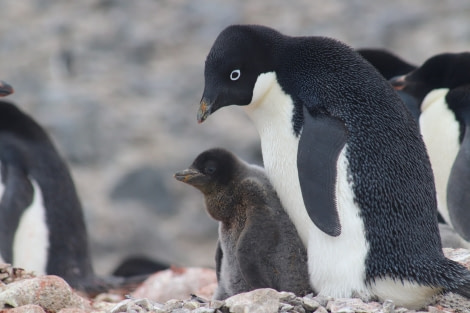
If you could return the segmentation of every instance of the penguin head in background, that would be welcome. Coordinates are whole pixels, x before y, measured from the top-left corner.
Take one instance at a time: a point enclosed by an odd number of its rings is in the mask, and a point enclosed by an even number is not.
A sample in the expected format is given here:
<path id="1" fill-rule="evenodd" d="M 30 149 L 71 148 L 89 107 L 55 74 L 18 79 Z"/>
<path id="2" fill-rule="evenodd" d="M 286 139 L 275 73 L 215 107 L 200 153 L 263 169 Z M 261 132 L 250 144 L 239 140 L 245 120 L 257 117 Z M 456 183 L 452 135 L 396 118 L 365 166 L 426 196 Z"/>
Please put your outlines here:
<path id="1" fill-rule="evenodd" d="M 435 89 L 446 88 L 452 89 L 456 87 L 470 83 L 470 52 L 465 52 L 461 53 L 445 53 L 436 55 L 428 59 L 417 69 L 405 75 L 396 77 L 390 80 L 391 83 L 395 90 L 399 90 L 411 95 L 421 104 L 428 93 Z"/>
<path id="2" fill-rule="evenodd" d="M 260 30 L 265 35 L 276 37 L 281 35 L 274 30 L 261 26 L 253 26 L 248 28 L 244 28 L 234 25 L 227 28 L 218 36 L 209 53 L 206 60 L 204 73 L 205 81 L 205 86 L 197 117 L 199 123 L 205 121 L 207 117 L 222 107 L 233 105 L 245 106 L 257 101 L 256 98 L 264 95 L 263 88 L 257 88 L 260 92 L 257 94 L 253 94 L 254 88 L 260 74 L 272 71 L 272 63 L 270 51 L 273 47 L 266 43 L 266 40 L 260 40 Z M 269 84 L 264 87 L 268 88 Z"/>
<path id="3" fill-rule="evenodd" d="M 397 76 L 406 74 L 418 68 L 414 64 L 409 63 L 393 53 L 383 49 L 361 48 L 356 50 L 359 54 L 375 67 L 387 80 L 391 79 Z"/>
<path id="4" fill-rule="evenodd" d="M 174 177 L 178 180 L 193 186 L 201 191 L 205 195 L 216 193 L 221 189 L 228 185 L 234 176 L 236 159 L 234 155 L 224 149 L 216 148 L 214 149 L 207 150 L 198 155 L 189 168 L 175 173 Z"/>
<path id="5" fill-rule="evenodd" d="M 0 80 L 0 97 L 8 96 L 14 92 L 13 88 L 8 84 L 5 82 Z"/>

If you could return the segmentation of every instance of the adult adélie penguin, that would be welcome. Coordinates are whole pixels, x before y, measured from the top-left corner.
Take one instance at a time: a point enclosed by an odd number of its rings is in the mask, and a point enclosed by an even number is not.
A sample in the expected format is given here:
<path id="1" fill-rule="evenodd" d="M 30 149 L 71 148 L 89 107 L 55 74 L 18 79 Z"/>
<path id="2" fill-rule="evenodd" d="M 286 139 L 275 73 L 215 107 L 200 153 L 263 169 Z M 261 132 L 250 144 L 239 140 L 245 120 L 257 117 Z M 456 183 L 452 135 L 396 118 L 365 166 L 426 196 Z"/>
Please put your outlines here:
<path id="1" fill-rule="evenodd" d="M 72 286 L 79 289 L 95 278 L 88 249 L 88 239 L 82 209 L 71 177 L 65 164 L 44 129 L 34 120 L 11 103 L 0 100 L 0 253 L 0 258 L 16 267 L 21 267 L 39 274 L 54 274 L 62 277 Z"/>
<path id="2" fill-rule="evenodd" d="M 438 292 L 451 291 L 470 296 L 470 272 L 463 266 L 446 258 L 442 252 L 437 223 L 435 190 L 431 166 L 417 126 L 388 82 L 367 62 L 349 47 L 335 40 L 323 37 L 289 37 L 267 27 L 251 25 L 234 25 L 223 30 L 211 48 L 205 64 L 205 87 L 198 114 L 198 121 L 203 122 L 208 116 L 224 106 L 235 105 L 244 106 L 260 134 L 265 169 L 307 249 L 311 284 L 319 294 L 341 297 L 356 295 L 394 300 L 396 304 L 414 308 L 422 307 Z"/>
<path id="3" fill-rule="evenodd" d="M 434 172 L 438 201 L 438 209 L 444 220 L 456 230 L 465 240 L 470 241 L 470 196 L 468 191 L 470 187 L 470 139 L 467 138 L 470 125 L 470 99 L 468 95 L 470 83 L 470 52 L 444 53 L 433 56 L 428 59 L 417 69 L 405 75 L 397 77 L 391 80 L 392 86 L 401 92 L 407 94 L 416 100 L 417 108 L 420 112 L 419 119 L 420 129 L 430 157 Z"/>

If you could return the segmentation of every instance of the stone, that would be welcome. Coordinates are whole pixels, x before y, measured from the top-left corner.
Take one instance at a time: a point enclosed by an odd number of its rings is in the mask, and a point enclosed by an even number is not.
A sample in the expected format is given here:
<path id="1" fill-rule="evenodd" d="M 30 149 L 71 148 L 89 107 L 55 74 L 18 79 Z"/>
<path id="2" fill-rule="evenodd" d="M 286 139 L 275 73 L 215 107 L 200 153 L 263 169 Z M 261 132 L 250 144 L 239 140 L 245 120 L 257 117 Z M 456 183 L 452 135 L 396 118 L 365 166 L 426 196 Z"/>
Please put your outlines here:
<path id="1" fill-rule="evenodd" d="M 325 308 L 332 313 L 338 313 L 361 312 L 370 312 L 377 311 L 383 308 L 381 304 L 377 302 L 370 302 L 364 303 L 361 299 L 355 298 L 338 298 L 340 299 L 330 300 Z"/>
<path id="2" fill-rule="evenodd" d="M 40 306 L 50 312 L 57 312 L 64 308 L 71 307 L 83 309 L 87 309 L 91 308 L 90 302 L 74 293 L 71 287 L 60 277 L 52 275 L 46 275 L 33 278 L 15 281 L 7 285 L 9 287 L 0 292 L 0 307 L 7 305 L 14 307 L 30 304 L 35 304 Z"/>
<path id="3" fill-rule="evenodd" d="M 216 309 L 207 307 L 200 307 L 191 311 L 193 312 L 191 313 L 214 313 Z"/>
<path id="4" fill-rule="evenodd" d="M 38 305 L 32 304 L 27 304 L 29 305 L 25 305 L 14 308 L 8 309 L 8 311 L 5 310 L 5 312 L 10 313 L 46 313 L 42 307 Z M 4 313 L 3 312 L 3 310 L 0 310 L 0 312 Z"/>
<path id="5" fill-rule="evenodd" d="M 279 307 L 280 303 L 279 299 L 280 295 L 276 290 L 268 288 L 264 288 L 262 289 L 258 289 L 248 292 L 235 295 L 225 300 L 225 304 L 229 309 L 230 313 L 243 313 L 247 312 L 254 313 L 267 313 L 278 312 Z"/>
<path id="6" fill-rule="evenodd" d="M 385 300 L 382 305 L 382 309 L 383 313 L 395 313 L 395 305 L 393 301 L 391 300 Z"/>
<path id="7" fill-rule="evenodd" d="M 186 302 L 183 304 L 183 308 L 185 308 L 190 310 L 194 310 L 200 307 L 201 306 L 199 302 L 195 301 L 188 301 L 190 302 Z"/>
<path id="8" fill-rule="evenodd" d="M 313 297 L 313 301 L 314 300 L 320 304 L 322 307 L 323 305 L 325 308 L 329 301 L 333 300 L 333 298 L 328 296 L 320 295 L 316 295 L 318 296 Z M 306 296 L 309 297 L 309 296 L 310 295 Z"/>
<path id="9" fill-rule="evenodd" d="M 211 300 L 210 303 L 209 302 L 211 308 L 218 309 L 222 308 L 225 304 L 225 301 L 217 300 Z"/>
<path id="10" fill-rule="evenodd" d="M 283 313 L 285 312 L 292 311 L 294 308 L 294 306 L 289 304 L 281 303 L 280 302 L 279 312 Z"/>
<path id="11" fill-rule="evenodd" d="M 461 248 L 457 249 L 444 248 L 443 251 L 446 257 L 457 262 L 465 266 L 469 269 L 470 269 L 470 250 L 465 249 Z"/>
<path id="12" fill-rule="evenodd" d="M 325 307 L 321 306 L 317 308 L 314 312 L 315 313 L 329 313 L 327 309 Z"/>
<path id="13" fill-rule="evenodd" d="M 86 310 L 78 308 L 63 308 L 65 309 L 61 309 L 58 313 L 88 313 L 91 311 L 87 310 Z"/>
<path id="14" fill-rule="evenodd" d="M 183 302 L 179 300 L 175 299 L 172 299 L 168 301 L 164 304 L 164 309 L 168 311 L 173 311 L 179 309 L 181 309 L 183 306 Z"/>
<path id="15" fill-rule="evenodd" d="M 306 310 L 313 311 L 320 307 L 320 303 L 310 297 L 306 296 L 302 298 L 303 306 Z"/>
<path id="16" fill-rule="evenodd" d="M 158 302 L 165 302 L 171 299 L 185 300 L 189 298 L 191 294 L 197 294 L 204 298 L 212 298 L 213 288 L 210 292 L 210 294 L 198 294 L 198 293 L 202 287 L 213 284 L 217 282 L 215 271 L 211 269 L 201 268 L 178 268 L 174 267 L 170 269 L 158 272 L 152 275 L 132 293 L 132 296 L 136 298 L 147 298 L 150 300 Z"/>

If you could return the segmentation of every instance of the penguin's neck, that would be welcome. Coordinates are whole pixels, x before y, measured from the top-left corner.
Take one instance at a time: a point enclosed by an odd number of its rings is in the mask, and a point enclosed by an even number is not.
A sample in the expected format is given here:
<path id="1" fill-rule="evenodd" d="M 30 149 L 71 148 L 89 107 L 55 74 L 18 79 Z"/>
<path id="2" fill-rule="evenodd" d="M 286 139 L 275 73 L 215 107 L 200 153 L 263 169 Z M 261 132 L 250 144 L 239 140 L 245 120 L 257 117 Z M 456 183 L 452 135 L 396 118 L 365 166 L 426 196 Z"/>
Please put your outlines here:
<path id="1" fill-rule="evenodd" d="M 460 147 L 459 141 L 460 127 L 454 113 L 449 108 L 445 99 L 448 89 L 437 89 L 430 92 L 424 99 L 421 106 L 420 125 L 421 132 L 428 151 L 434 174 L 436 187 L 439 210 L 446 222 L 450 224 L 450 219 L 447 207 L 447 201 L 446 197 L 447 191 L 447 185 L 452 167 Z"/>

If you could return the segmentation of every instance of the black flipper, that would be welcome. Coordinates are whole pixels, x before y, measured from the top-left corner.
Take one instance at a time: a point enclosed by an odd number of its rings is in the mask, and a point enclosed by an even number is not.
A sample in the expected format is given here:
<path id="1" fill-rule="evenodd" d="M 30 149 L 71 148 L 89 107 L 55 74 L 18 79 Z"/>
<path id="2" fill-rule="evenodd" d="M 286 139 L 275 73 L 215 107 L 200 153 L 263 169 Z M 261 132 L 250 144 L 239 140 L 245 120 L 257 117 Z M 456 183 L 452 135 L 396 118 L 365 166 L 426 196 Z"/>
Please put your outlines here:
<path id="1" fill-rule="evenodd" d="M 339 155 L 345 144 L 347 139 L 347 132 L 343 123 L 337 119 L 330 116 L 322 115 L 313 118 L 304 106 L 304 124 L 299 143 L 297 159 L 298 173 L 304 204 L 311 219 L 318 228 L 330 236 L 339 236 L 341 232 L 341 228 L 336 203 L 336 190 L 337 162 Z"/>
<path id="2" fill-rule="evenodd" d="M 446 100 L 451 108 L 457 111 L 461 123 L 465 123 L 465 133 L 459 151 L 452 167 L 447 186 L 447 202 L 449 213 L 453 228 L 466 240 L 470 242 L 470 85 L 452 90 L 447 95 Z"/>

